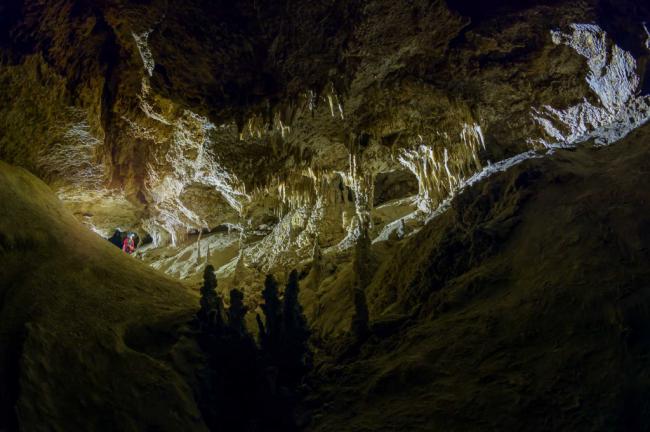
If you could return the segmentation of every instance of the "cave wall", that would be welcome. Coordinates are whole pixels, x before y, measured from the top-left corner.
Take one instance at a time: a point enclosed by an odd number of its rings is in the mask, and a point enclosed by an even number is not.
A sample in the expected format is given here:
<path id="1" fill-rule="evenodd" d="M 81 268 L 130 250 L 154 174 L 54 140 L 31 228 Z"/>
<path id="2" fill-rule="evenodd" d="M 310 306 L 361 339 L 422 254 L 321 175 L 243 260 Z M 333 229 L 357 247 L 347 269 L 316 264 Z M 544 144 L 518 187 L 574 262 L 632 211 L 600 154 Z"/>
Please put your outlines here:
<path id="1" fill-rule="evenodd" d="M 300 213 L 321 214 L 315 203 L 329 202 L 329 189 L 320 186 L 336 178 L 352 194 L 327 211 L 340 214 L 341 224 L 327 223 L 332 232 L 320 231 L 324 249 L 345 241 L 355 229 L 354 215 L 373 210 L 358 208 L 366 193 L 380 198 L 390 193 L 391 182 L 373 180 L 397 171 L 412 174 L 418 184 L 416 207 L 430 213 L 464 181 L 488 165 L 532 149 L 581 139 L 585 134 L 619 120 L 621 131 L 632 128 L 620 119 L 635 117 L 635 128 L 647 117 L 647 31 L 643 24 L 649 8 L 633 1 L 515 2 L 418 1 L 399 3 L 380 0 L 369 2 L 227 2 L 23 1 L 4 4 L 0 42 L 2 91 L 0 158 L 25 167 L 49 183 L 78 218 L 106 237 L 115 227 L 150 235 L 157 246 L 182 244 L 198 231 L 209 231 L 225 224 L 242 232 L 242 238 L 256 238 L 265 222 L 279 223 L 285 216 L 297 221 Z M 593 85 L 590 76 L 602 79 L 626 61 L 630 83 L 624 111 L 602 99 L 608 91 Z M 308 242 L 299 239 L 301 251 L 284 266 L 304 259 L 316 240 L 313 234 Z M 389 212 L 382 210 L 370 228 L 381 234 Z M 588 37 L 604 41 L 590 52 L 581 43 Z M 365 191 L 356 187 L 363 176 L 373 185 Z M 393 198 L 401 199 L 414 192 L 409 187 Z M 574 29 L 576 22 L 598 27 Z M 307 225 L 298 222 L 296 236 Z"/>

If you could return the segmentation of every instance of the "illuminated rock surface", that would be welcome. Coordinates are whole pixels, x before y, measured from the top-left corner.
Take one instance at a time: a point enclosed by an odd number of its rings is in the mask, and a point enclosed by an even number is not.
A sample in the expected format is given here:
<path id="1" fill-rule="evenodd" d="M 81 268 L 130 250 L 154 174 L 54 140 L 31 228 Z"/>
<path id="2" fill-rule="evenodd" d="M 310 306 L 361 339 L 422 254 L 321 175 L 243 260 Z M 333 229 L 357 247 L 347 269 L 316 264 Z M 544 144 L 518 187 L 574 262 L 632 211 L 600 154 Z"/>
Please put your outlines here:
<path id="1" fill-rule="evenodd" d="M 255 334 L 266 274 L 274 273 L 282 288 L 293 268 L 300 276 L 300 300 L 312 332 L 315 367 L 293 409 L 299 424 L 313 430 L 642 429 L 648 425 L 642 327 L 646 325 L 648 226 L 645 187 L 650 116 L 650 8 L 641 1 L 509 2 L 427 1 L 10 1 L 0 6 L 0 158 L 3 172 L 0 366 L 19 378 L 2 387 L 0 429 L 19 420 L 26 430 L 37 430 L 37 416 L 55 429 L 103 430 L 115 420 L 122 430 L 173 430 L 213 427 L 193 371 L 204 362 L 189 324 L 198 307 L 198 287 L 208 264 L 227 304 L 231 288 L 243 291 L 247 326 Z M 133 259 L 121 255 L 106 239 L 117 229 L 136 232 L 142 241 Z M 150 407 L 134 400 L 146 397 L 129 388 L 134 371 L 146 370 L 132 387 L 161 388 Z M 80 380 L 67 382 L 63 365 L 70 363 Z M 80 414 L 78 425 L 62 413 L 69 408 Z M 116 362 L 113 378 L 105 377 L 107 365 Z M 112 393 L 129 394 L 116 403 Z"/>

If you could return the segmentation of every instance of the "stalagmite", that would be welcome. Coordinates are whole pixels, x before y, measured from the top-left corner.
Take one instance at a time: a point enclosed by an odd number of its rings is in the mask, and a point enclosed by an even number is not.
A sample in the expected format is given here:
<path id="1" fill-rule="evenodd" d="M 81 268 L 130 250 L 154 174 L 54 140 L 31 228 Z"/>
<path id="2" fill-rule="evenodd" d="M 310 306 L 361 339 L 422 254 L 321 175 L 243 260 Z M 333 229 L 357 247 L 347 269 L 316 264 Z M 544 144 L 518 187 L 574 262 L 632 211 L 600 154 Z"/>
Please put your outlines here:
<path id="1" fill-rule="evenodd" d="M 200 264 L 201 260 L 201 242 L 202 230 L 199 230 L 199 233 L 197 241 L 197 264 Z"/>
<path id="2" fill-rule="evenodd" d="M 333 117 L 335 116 L 334 112 L 334 108 L 332 96 L 333 95 L 329 94 L 327 95 L 327 99 L 329 106 L 332 118 Z"/>
<path id="3" fill-rule="evenodd" d="M 369 314 L 366 296 L 366 289 L 370 282 L 372 275 L 369 268 L 370 258 L 370 249 L 371 245 L 367 225 L 362 225 L 360 233 L 356 241 L 353 265 L 354 280 L 352 288 L 352 301 L 354 305 L 354 312 L 351 325 L 351 331 L 356 343 L 361 343 L 368 337 L 370 332 L 369 325 Z"/>
<path id="4" fill-rule="evenodd" d="M 237 263 L 233 275 L 233 286 L 237 286 L 242 283 L 242 279 L 245 273 L 245 264 L 244 260 L 245 260 L 243 253 L 243 248 L 240 248 L 239 254 L 237 258 Z"/>
<path id="5" fill-rule="evenodd" d="M 320 281 L 322 274 L 322 259 L 323 259 L 318 236 L 314 240 L 314 245 L 311 256 L 312 260 L 312 265 L 313 283 L 317 286 Z"/>

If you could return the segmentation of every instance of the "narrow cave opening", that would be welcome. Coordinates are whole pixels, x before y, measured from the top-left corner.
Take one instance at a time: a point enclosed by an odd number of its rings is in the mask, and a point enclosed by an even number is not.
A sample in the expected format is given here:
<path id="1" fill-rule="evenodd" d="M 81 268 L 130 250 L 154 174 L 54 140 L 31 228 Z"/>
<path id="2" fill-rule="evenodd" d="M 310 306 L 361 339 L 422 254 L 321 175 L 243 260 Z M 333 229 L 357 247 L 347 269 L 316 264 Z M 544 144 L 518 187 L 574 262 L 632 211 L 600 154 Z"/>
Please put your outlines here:
<path id="1" fill-rule="evenodd" d="M 375 178 L 374 185 L 373 206 L 378 207 L 391 201 L 416 195 L 418 192 L 418 180 L 412 172 L 405 169 L 379 173 Z"/>
<path id="2" fill-rule="evenodd" d="M 129 254 L 134 253 L 137 249 L 139 245 L 143 245 L 151 242 L 151 236 L 147 235 L 142 243 L 140 237 L 137 233 L 129 231 L 122 231 L 118 228 L 113 232 L 112 236 L 107 239 L 110 243 L 121 249 L 125 252 Z"/>

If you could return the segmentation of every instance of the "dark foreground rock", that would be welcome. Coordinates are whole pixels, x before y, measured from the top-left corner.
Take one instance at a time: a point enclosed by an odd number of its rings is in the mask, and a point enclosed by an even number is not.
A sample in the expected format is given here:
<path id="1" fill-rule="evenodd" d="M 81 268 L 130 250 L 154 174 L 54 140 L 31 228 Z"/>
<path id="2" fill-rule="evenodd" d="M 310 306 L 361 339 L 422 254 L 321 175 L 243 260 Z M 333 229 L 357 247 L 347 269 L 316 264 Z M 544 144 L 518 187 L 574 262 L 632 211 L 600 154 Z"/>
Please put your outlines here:
<path id="1" fill-rule="evenodd" d="M 181 328 L 195 311 L 199 299 L 178 282 L 162 276 L 79 224 L 54 196 L 47 186 L 26 171 L 0 162 L 0 341 L 0 429 L 33 431 L 44 430 L 68 431 L 79 430 L 206 430 L 193 398 L 191 388 L 181 371 L 183 362 L 193 362 L 186 358 Z"/>
<path id="2" fill-rule="evenodd" d="M 647 361 L 650 350 L 650 191 L 645 186 L 650 170 L 650 126 L 643 127 L 612 147 L 558 151 L 549 158 L 532 160 L 476 186 L 459 196 L 450 209 L 406 242 L 380 268 L 366 294 L 376 332 L 357 357 L 343 364 L 322 358 L 312 381 L 316 390 L 309 403 L 317 406 L 310 431 L 348 431 L 621 430 L 647 430 L 650 425 L 650 367 Z M 404 317 L 391 326 L 382 324 L 395 316 Z"/>

